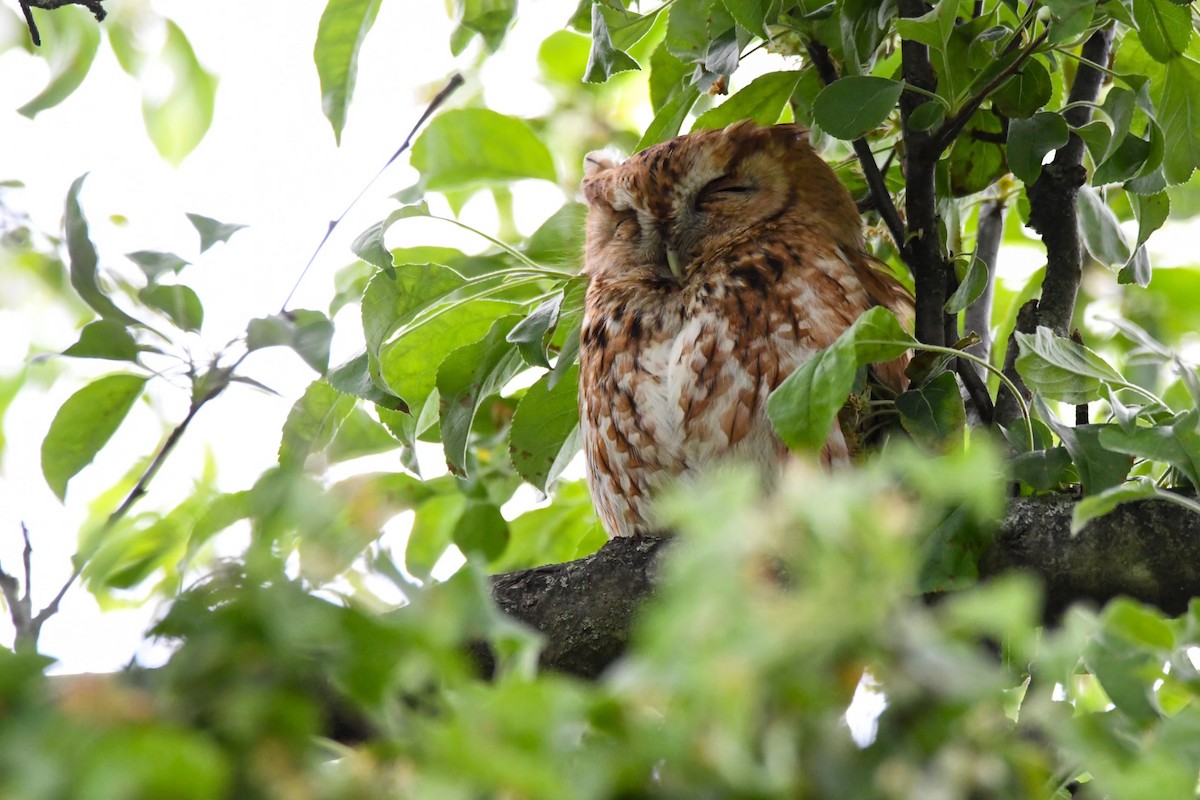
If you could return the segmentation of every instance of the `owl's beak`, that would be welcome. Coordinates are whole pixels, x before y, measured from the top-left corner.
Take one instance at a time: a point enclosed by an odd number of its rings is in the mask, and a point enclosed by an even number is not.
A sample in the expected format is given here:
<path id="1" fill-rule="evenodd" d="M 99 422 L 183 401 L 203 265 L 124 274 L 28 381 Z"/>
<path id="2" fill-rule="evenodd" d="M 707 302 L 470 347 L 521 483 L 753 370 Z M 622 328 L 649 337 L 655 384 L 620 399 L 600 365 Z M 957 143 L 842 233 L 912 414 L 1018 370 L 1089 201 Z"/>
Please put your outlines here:
<path id="1" fill-rule="evenodd" d="M 682 270 L 678 253 L 674 248 L 666 247 L 666 258 L 669 269 L 676 278 L 682 278 Z"/>

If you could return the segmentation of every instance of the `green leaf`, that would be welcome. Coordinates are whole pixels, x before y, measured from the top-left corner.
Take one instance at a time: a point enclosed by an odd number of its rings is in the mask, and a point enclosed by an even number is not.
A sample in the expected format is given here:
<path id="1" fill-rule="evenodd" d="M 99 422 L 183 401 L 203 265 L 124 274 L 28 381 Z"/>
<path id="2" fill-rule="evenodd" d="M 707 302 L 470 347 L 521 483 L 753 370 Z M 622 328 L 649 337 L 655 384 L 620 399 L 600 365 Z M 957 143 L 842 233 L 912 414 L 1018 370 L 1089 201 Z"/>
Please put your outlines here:
<path id="1" fill-rule="evenodd" d="M 18 113 L 32 119 L 40 112 L 59 104 L 74 92 L 86 77 L 94 60 L 101 38 L 100 29 L 91 15 L 79 8 L 38 14 L 43 42 L 39 52 L 49 68 L 50 78 L 46 86 L 33 98 L 18 109 Z"/>
<path id="2" fill-rule="evenodd" d="M 553 505 L 527 512 L 509 522 L 509 543 L 501 558 L 488 566 L 497 573 L 529 568 L 547 563 L 563 563 L 592 554 L 606 542 L 607 538 L 594 513 L 591 498 L 583 481 L 561 483 L 556 487 Z"/>
<path id="3" fill-rule="evenodd" d="M 1092 187 L 1086 185 L 1079 187 L 1079 228 L 1086 248 L 1094 259 L 1108 266 L 1123 265 L 1130 259 L 1131 253 L 1120 226 L 1119 220 L 1107 204 Z"/>
<path id="4" fill-rule="evenodd" d="M 604 6 L 597 4 L 592 7 L 592 45 L 583 81 L 590 83 L 603 83 L 616 73 L 640 69 L 640 65 L 625 52 L 615 47 L 611 40 L 607 22 L 602 11 Z"/>
<path id="5" fill-rule="evenodd" d="M 548 368 L 551 366 L 546 351 L 546 338 L 557 322 L 566 290 L 565 289 L 545 301 L 513 328 L 506 338 L 509 343 L 516 345 L 524 361 L 531 366 Z"/>
<path id="6" fill-rule="evenodd" d="M 1133 17 L 1137 24 L 1139 38 L 1144 48 L 1157 62 L 1166 63 L 1185 52 L 1192 36 L 1192 20 L 1190 8 L 1172 3 L 1167 0 L 1132 0 Z"/>
<path id="7" fill-rule="evenodd" d="M 1071 528 L 1072 535 L 1077 534 L 1092 520 L 1110 512 L 1118 505 L 1123 503 L 1154 498 L 1159 493 L 1153 483 L 1145 480 L 1138 480 L 1111 487 L 1099 493 L 1090 495 L 1082 499 L 1073 506 Z"/>
<path id="8" fill-rule="evenodd" d="M 521 477 L 542 491 L 547 491 L 580 447 L 578 396 L 578 365 L 572 365 L 565 375 L 551 389 L 549 372 L 526 391 L 513 417 L 509 434 L 509 453 L 514 466 Z"/>
<path id="9" fill-rule="evenodd" d="M 917 107 L 909 117 L 909 125 L 913 130 L 930 131 L 942 124 L 945 118 L 946 110 L 944 103 L 939 100 L 930 100 Z"/>
<path id="10" fill-rule="evenodd" d="M 965 274 L 955 291 L 945 304 L 944 309 L 948 314 L 956 314 L 964 310 L 980 297 L 988 283 L 988 273 L 986 264 L 977 257 L 972 257 Z"/>
<path id="11" fill-rule="evenodd" d="M 743 119 L 750 119 L 763 126 L 773 125 L 778 122 L 799 82 L 802 73 L 797 71 L 768 73 L 760 76 L 718 106 L 702 114 L 693 125 L 692 130 L 718 129 Z"/>
<path id="12" fill-rule="evenodd" d="M 958 3 L 954 0 L 939 0 L 934 8 L 919 17 L 897 19 L 896 24 L 897 33 L 904 39 L 920 43 L 939 51 L 945 50 L 955 27 Z"/>
<path id="13" fill-rule="evenodd" d="M 555 167 L 549 150 L 525 121 L 486 109 L 470 108 L 444 112 L 432 121 L 413 145 L 411 163 L 421 174 L 421 182 L 425 189 L 446 191 L 498 184 L 521 178 L 533 178 L 556 181 Z"/>
<path id="14" fill-rule="evenodd" d="M 691 68 L 669 52 L 664 41 L 657 46 L 651 55 L 649 85 L 651 106 L 657 116 L 667 103 L 690 86 L 691 82 L 688 77 L 691 73 Z"/>
<path id="15" fill-rule="evenodd" d="M 1047 491 L 1068 482 L 1068 475 L 1072 462 L 1070 452 L 1064 447 L 1054 447 L 1047 449 L 1021 453 L 1008 462 L 1012 477 L 1038 491 Z"/>
<path id="16" fill-rule="evenodd" d="M 189 287 L 177 284 L 171 285 L 152 284 L 139 291 L 138 297 L 145 304 L 159 310 L 181 329 L 187 331 L 199 331 L 203 321 L 203 307 L 197 294 Z"/>
<path id="17" fill-rule="evenodd" d="M 150 282 L 154 282 L 164 275 L 169 274 L 178 274 L 189 262 L 173 253 L 152 251 L 136 251 L 125 255 L 136 264 Z"/>
<path id="18" fill-rule="evenodd" d="M 356 81 L 358 55 L 367 34 L 373 25 L 382 0 L 329 0 L 319 22 L 313 56 L 320 82 L 323 112 L 330 122 L 339 145 Z"/>
<path id="19" fill-rule="evenodd" d="M 725 8 L 738 24 L 747 31 L 756 36 L 767 38 L 766 26 L 768 22 L 773 22 L 778 15 L 780 3 L 776 0 L 723 0 Z"/>
<path id="20" fill-rule="evenodd" d="M 138 324 L 136 320 L 118 308 L 100 287 L 98 275 L 98 254 L 89 237 L 88 224 L 79 202 L 79 194 L 87 174 L 76 179 L 72 184 L 67 196 L 64 222 L 70 266 L 70 278 L 72 286 L 84 302 L 103 318 L 110 319 L 123 325 Z"/>
<path id="21" fill-rule="evenodd" d="M 278 454 L 279 465 L 304 468 L 309 459 L 328 448 L 343 423 L 356 407 L 356 398 L 338 391 L 323 380 L 317 380 L 310 384 L 302 397 L 298 399 L 292 407 L 284 424 Z"/>
<path id="22" fill-rule="evenodd" d="M 1017 73 L 1003 83 L 991 97 L 993 106 L 999 113 L 1012 118 L 1028 118 L 1047 104 L 1053 95 L 1053 85 L 1049 72 L 1038 58 L 1030 58 L 1020 68 Z"/>
<path id="23" fill-rule="evenodd" d="M 468 501 L 463 495 L 455 493 L 436 496 L 423 503 L 417 508 L 405 552 L 405 569 L 418 579 L 427 580 L 435 564 L 452 542 L 457 523 Z"/>
<path id="24" fill-rule="evenodd" d="M 1130 195 L 1135 216 L 1138 223 L 1138 232 L 1136 246 L 1140 247 L 1147 241 L 1151 234 L 1160 228 L 1164 224 L 1170 213 L 1170 197 L 1165 191 L 1149 195 Z"/>
<path id="25" fill-rule="evenodd" d="M 212 122 L 217 84 L 217 78 L 201 66 L 185 34 L 174 22 L 167 20 L 167 35 L 163 48 L 155 62 L 156 81 L 167 77 L 165 93 L 158 84 L 153 91 L 143 91 L 142 113 L 148 135 L 161 156 L 176 167 L 203 139 Z"/>
<path id="26" fill-rule="evenodd" d="M 1139 725 L 1149 725 L 1159 720 L 1160 716 L 1151 699 L 1153 682 L 1161 675 L 1162 663 L 1155 655 L 1140 649 L 1130 647 L 1128 642 L 1114 641 L 1109 636 L 1098 636 L 1093 638 L 1084 655 L 1084 665 L 1099 681 L 1105 693 L 1118 710 Z"/>
<path id="27" fill-rule="evenodd" d="M 1200 486 L 1200 434 L 1196 426 L 1199 413 L 1195 408 L 1177 416 L 1170 424 L 1137 428 L 1127 431 L 1118 426 L 1108 426 L 1101 435 L 1100 443 L 1111 450 L 1156 462 L 1169 464 L 1179 470 L 1195 486 Z"/>
<path id="28" fill-rule="evenodd" d="M 817 96 L 813 108 L 814 120 L 824 131 L 837 138 L 845 140 L 857 139 L 882 123 L 894 109 L 904 86 L 901 82 L 874 76 L 847 76 L 830 84 Z"/>
<path id="29" fill-rule="evenodd" d="M 688 84 L 668 99 L 658 111 L 634 149 L 637 152 L 672 138 L 678 134 L 687 115 L 700 96 L 700 89 L 693 84 Z"/>
<path id="30" fill-rule="evenodd" d="M 935 450 L 943 450 L 961 442 L 966 422 L 966 414 L 957 380 L 952 372 L 942 372 L 926 385 L 906 391 L 897 397 L 895 402 L 902 426 L 918 443 Z"/>
<path id="31" fill-rule="evenodd" d="M 993 113 L 976 112 L 963 133 L 957 137 L 950 150 L 950 184 L 953 197 L 963 197 L 985 190 L 1008 172 L 1004 148 L 994 140 L 1002 131 L 1001 120 Z"/>
<path id="32" fill-rule="evenodd" d="M 457 56 L 461 53 L 474 35 L 480 36 L 488 52 L 493 53 L 499 49 L 516 16 L 517 4 L 516 0 L 455 0 L 459 27 L 452 36 L 452 53 Z"/>
<path id="33" fill-rule="evenodd" d="M 1118 283 L 1123 285 L 1136 284 L 1144 288 L 1149 286 L 1152 276 L 1152 267 L 1147 249 L 1143 246 L 1138 248 L 1118 273 Z"/>
<path id="34" fill-rule="evenodd" d="M 671 54 L 685 63 L 703 62 L 707 54 L 710 40 L 709 29 L 709 16 L 714 0 L 675 0 L 668 13 L 668 22 L 664 44 Z"/>
<path id="35" fill-rule="evenodd" d="M 339 391 L 374 403 L 387 409 L 405 412 L 409 411 L 407 405 L 398 397 L 379 388 L 371 378 L 368 355 L 365 351 L 356 357 L 329 371 L 326 380 Z"/>
<path id="36" fill-rule="evenodd" d="M 471 499 L 457 521 L 452 536 L 453 541 L 466 556 L 480 556 L 486 562 L 495 560 L 503 554 L 508 542 L 509 534 L 508 525 L 495 504 Z"/>
<path id="37" fill-rule="evenodd" d="M 1175 185 L 1186 181 L 1200 162 L 1200 63 L 1184 56 L 1172 60 L 1167 64 L 1165 78 L 1162 83 L 1161 96 L 1155 100 L 1155 107 L 1159 110 L 1158 117 L 1165 139 L 1163 171 L 1168 185 Z"/>
<path id="38" fill-rule="evenodd" d="M 848 336 L 853 342 L 857 366 L 895 359 L 903 355 L 911 348 L 917 344 L 916 340 L 903 328 L 893 313 L 882 306 L 877 306 L 870 309 L 858 318 L 850 329 L 841 335 Z"/>
<path id="39" fill-rule="evenodd" d="M 63 355 L 82 358 L 95 358 L 126 361 L 135 361 L 141 350 L 136 341 L 125 326 L 113 320 L 102 319 L 91 322 L 82 329 L 79 340 L 63 351 Z"/>
<path id="40" fill-rule="evenodd" d="M 187 217 L 200 236 L 200 252 L 205 252 L 218 242 L 227 242 L 232 235 L 238 231 L 247 227 L 246 225 L 221 222 L 215 219 L 194 213 L 186 213 Z"/>
<path id="41" fill-rule="evenodd" d="M 1098 355 L 1080 343 L 1056 335 L 1048 328 L 1038 327 L 1035 336 L 1019 332 L 1014 334 L 1020 346 L 1020 354 L 1016 361 L 1017 370 L 1031 389 L 1047 398 L 1073 404 L 1085 404 L 1101 398 L 1101 383 L 1125 384 L 1124 378 Z"/>
<path id="42" fill-rule="evenodd" d="M 436 385 L 440 398 L 440 429 L 447 465 L 456 476 L 467 475 L 467 451 L 471 428 L 481 403 L 499 390 L 526 366 L 518 351 L 506 338 L 521 320 L 521 316 L 509 315 L 496 320 L 483 339 L 455 350 L 447 355 L 437 369 Z"/>
<path id="43" fill-rule="evenodd" d="M 42 444 L 41 453 L 42 471 L 47 483 L 60 500 L 64 499 L 68 481 L 90 463 L 123 421 L 145 385 L 147 378 L 128 374 L 117 374 L 100 378 L 74 393 L 59 409 Z"/>
<path id="44" fill-rule="evenodd" d="M 1032 184 L 1040 174 L 1043 159 L 1050 152 L 1066 144 L 1070 135 L 1065 119 L 1058 113 L 1038 112 L 1028 119 L 1015 119 L 1010 122 L 1007 143 L 1007 157 L 1009 166 L 1015 176 L 1027 184 Z"/>
<path id="45" fill-rule="evenodd" d="M 829 347 L 817 353 L 786 378 L 769 397 L 767 409 L 769 417 L 780 437 L 789 448 L 819 452 L 826 442 L 839 411 L 846 402 L 852 389 L 858 366 L 852 340 L 844 333 Z"/>
<path id="46" fill-rule="evenodd" d="M 581 263 L 585 236 L 587 209 L 585 204 L 573 201 L 568 201 L 549 217 L 527 240 L 524 247 L 524 254 L 533 261 L 545 265 L 566 265 L 574 269 Z"/>
<path id="47" fill-rule="evenodd" d="M 1063 425 L 1045 405 L 1040 397 L 1035 396 L 1034 402 L 1040 416 L 1059 438 L 1070 454 L 1086 496 L 1095 494 L 1122 483 L 1126 479 L 1133 460 L 1103 445 L 1102 437 L 1110 425 L 1079 425 L 1074 427 Z"/>
<path id="48" fill-rule="evenodd" d="M 332 324 L 326 316 L 319 311 L 300 309 L 285 311 L 270 317 L 251 320 L 247 327 L 247 348 L 251 351 L 274 346 L 286 346 L 298 354 L 308 365 L 322 375 L 327 371 L 330 352 L 330 344 L 334 330 Z"/>

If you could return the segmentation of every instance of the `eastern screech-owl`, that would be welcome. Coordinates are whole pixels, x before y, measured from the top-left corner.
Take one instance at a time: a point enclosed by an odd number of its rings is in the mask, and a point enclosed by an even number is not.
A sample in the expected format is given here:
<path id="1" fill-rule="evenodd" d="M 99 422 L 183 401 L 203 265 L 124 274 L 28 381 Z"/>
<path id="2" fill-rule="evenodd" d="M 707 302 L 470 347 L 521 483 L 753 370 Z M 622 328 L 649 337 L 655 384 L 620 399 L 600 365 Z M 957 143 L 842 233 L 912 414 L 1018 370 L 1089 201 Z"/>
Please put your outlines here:
<path id="1" fill-rule="evenodd" d="M 907 317 L 911 312 L 911 296 L 866 253 L 860 215 L 847 190 L 811 147 L 805 129 L 792 125 L 765 127 L 742 121 L 727 128 L 677 137 L 618 163 L 598 152 L 586 157 L 583 190 L 588 206 L 585 272 L 589 277 L 580 347 L 580 400 L 583 443 L 593 501 L 609 537 L 653 532 L 649 506 L 659 487 L 724 459 L 740 459 L 772 472 L 788 455 L 766 416 L 767 395 L 802 362 L 829 344 L 869 307 L 882 304 Z M 835 426 L 821 455 L 827 465 L 849 458 L 847 438 Z M 876 368 L 876 379 L 897 390 L 903 388 L 905 358 Z"/>

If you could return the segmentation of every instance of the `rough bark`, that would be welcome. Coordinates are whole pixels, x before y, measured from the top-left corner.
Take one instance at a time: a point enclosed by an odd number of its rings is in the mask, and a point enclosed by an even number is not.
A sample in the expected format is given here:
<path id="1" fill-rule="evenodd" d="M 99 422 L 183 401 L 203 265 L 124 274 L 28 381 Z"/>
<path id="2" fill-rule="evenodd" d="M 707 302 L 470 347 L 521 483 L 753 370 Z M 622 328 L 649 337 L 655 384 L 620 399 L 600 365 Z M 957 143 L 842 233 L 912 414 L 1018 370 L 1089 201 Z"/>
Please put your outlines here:
<path id="1" fill-rule="evenodd" d="M 1124 594 L 1175 615 L 1185 611 L 1192 597 L 1200 597 L 1200 515 L 1164 501 L 1141 501 L 1124 505 L 1094 521 L 1075 537 L 1069 531 L 1074 498 L 1067 494 L 1013 499 L 980 569 L 984 579 L 1018 569 L 1038 575 L 1045 587 L 1045 618 L 1052 623 L 1074 601 L 1098 605 Z M 502 611 L 540 631 L 547 638 L 542 667 L 587 678 L 596 677 L 624 651 L 637 609 L 652 592 L 665 539 L 632 538 L 612 540 L 592 557 L 493 577 L 493 593 Z"/>

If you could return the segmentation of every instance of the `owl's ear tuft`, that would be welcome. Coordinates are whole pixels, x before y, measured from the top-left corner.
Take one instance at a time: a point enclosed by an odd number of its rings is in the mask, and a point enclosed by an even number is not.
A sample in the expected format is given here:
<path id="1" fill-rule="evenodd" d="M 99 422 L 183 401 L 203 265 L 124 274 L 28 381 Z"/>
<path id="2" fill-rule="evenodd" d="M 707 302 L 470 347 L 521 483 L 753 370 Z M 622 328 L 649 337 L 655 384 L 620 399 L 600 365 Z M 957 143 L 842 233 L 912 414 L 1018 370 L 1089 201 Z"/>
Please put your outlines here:
<path id="1" fill-rule="evenodd" d="M 584 157 L 583 166 L 584 178 L 592 178 L 613 167 L 617 164 L 617 160 L 609 153 L 605 151 L 591 151 Z"/>

